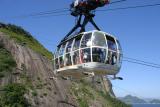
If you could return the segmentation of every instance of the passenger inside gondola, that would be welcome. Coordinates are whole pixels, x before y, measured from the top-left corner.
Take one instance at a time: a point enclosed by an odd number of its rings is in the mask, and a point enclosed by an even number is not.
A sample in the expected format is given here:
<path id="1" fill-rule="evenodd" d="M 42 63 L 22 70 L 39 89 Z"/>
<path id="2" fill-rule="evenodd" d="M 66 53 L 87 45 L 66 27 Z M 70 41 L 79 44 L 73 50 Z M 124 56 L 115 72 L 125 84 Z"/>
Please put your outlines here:
<path id="1" fill-rule="evenodd" d="M 93 47 L 92 50 L 92 54 L 93 62 L 99 62 L 104 63 L 105 61 L 106 53 L 106 49 L 107 45 L 106 44 L 106 40 L 104 34 L 99 32 L 94 32 L 92 39 L 93 44 L 92 42 Z"/>
<path id="2" fill-rule="evenodd" d="M 91 44 L 91 39 L 92 33 L 88 33 L 84 35 L 81 42 L 81 48 L 83 49 L 80 50 L 81 62 L 84 63 L 91 62 L 91 48 L 90 50 Z"/>
<path id="3" fill-rule="evenodd" d="M 92 39 L 93 37 L 92 42 L 93 42 L 92 45 L 95 46 L 100 46 L 106 48 L 107 47 L 106 42 L 106 40 L 104 34 L 99 32 L 94 32 L 93 36 Z"/>
<path id="4" fill-rule="evenodd" d="M 72 65 L 71 57 L 71 53 L 69 52 L 71 52 L 72 44 L 73 40 L 70 40 L 67 44 L 66 48 L 65 57 L 66 61 L 65 59 L 65 65 L 68 66 Z"/>
<path id="5" fill-rule="evenodd" d="M 107 36 L 108 49 L 108 53 L 107 62 L 105 63 L 113 65 L 117 63 L 117 48 L 116 43 L 114 39 L 114 38 Z"/>
<path id="6" fill-rule="evenodd" d="M 79 50 L 80 42 L 82 35 L 80 35 L 76 37 L 73 45 L 73 63 L 74 65 L 79 64 L 80 64 Z"/>
<path id="7" fill-rule="evenodd" d="M 92 52 L 93 62 L 97 62 L 104 63 L 105 61 L 106 53 L 106 49 L 98 48 L 92 48 Z"/>
<path id="8" fill-rule="evenodd" d="M 83 63 L 91 62 L 91 55 L 90 48 L 85 48 L 87 49 L 83 49 L 82 52 L 83 57 L 82 58 L 82 63 Z"/>

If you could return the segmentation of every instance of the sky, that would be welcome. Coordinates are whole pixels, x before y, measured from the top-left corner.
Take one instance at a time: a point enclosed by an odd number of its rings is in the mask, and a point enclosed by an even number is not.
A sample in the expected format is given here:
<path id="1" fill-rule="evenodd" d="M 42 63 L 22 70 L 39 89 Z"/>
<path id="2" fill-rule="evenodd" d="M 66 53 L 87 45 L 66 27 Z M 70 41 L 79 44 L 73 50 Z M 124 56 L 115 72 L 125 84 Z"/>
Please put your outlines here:
<path id="1" fill-rule="evenodd" d="M 160 6 L 156 6 L 154 7 L 150 7 L 133 9 L 121 10 L 114 11 L 96 12 L 95 21 L 102 31 L 108 32 L 118 38 L 122 46 L 123 52 L 123 56 L 128 57 L 134 58 L 146 61 L 155 63 L 160 64 Z M 58 9 L 68 8 L 72 0 L 0 0 L 0 22 L 15 24 L 22 27 L 28 31 L 41 43 L 49 50 L 53 52 L 56 48 L 56 46 L 59 42 L 69 31 L 73 27 L 75 23 L 75 18 L 68 13 L 70 12 L 66 12 L 67 15 L 58 16 L 40 17 L 36 17 L 20 18 L 16 16 L 21 16 L 29 14 L 51 10 Z M 121 80 L 112 80 L 114 92 L 115 92 L 116 96 L 124 96 L 129 94 L 137 96 L 141 98 L 160 98 L 160 69 L 131 63 L 123 61 L 121 70 L 118 76 L 122 76 L 124 80 L 120 81 Z M 150 4 L 160 3 L 160 0 L 127 0 L 127 1 L 115 4 L 111 4 L 99 9 L 108 9 L 122 7 Z M 93 30 L 94 28 L 89 25 L 86 30 Z M 111 1 L 117 1 L 113 0 Z"/>

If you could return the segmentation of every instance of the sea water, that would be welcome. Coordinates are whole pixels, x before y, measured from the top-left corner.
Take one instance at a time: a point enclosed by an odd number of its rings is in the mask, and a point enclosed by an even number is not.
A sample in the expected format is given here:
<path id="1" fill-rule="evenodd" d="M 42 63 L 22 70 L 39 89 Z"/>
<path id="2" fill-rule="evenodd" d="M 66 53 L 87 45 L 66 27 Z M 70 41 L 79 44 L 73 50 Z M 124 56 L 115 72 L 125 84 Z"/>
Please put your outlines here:
<path id="1" fill-rule="evenodd" d="M 160 107 L 160 104 L 133 104 L 133 106 L 131 107 Z"/>

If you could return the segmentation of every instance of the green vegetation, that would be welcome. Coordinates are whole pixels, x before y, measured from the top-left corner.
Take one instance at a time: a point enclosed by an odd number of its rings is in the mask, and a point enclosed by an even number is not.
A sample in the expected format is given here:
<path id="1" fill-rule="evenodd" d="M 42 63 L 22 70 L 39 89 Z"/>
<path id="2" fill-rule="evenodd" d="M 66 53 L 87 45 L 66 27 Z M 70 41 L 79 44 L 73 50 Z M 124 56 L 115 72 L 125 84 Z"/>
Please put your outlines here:
<path id="1" fill-rule="evenodd" d="M 38 94 L 34 89 L 32 92 L 32 96 L 37 96 Z"/>
<path id="2" fill-rule="evenodd" d="M 71 87 L 70 89 L 70 93 L 76 97 L 77 101 L 78 102 L 80 107 L 88 107 L 92 106 L 91 103 L 92 105 L 92 101 L 96 101 L 101 102 L 102 106 L 105 107 L 131 107 L 131 106 L 126 104 L 115 98 L 113 98 L 108 94 L 103 93 L 105 92 L 100 92 L 97 90 L 89 83 L 84 80 L 82 80 L 78 82 L 73 82 Z"/>
<path id="3" fill-rule="evenodd" d="M 78 100 L 80 107 L 89 107 L 87 100 L 86 100 L 82 98 L 78 98 Z"/>
<path id="4" fill-rule="evenodd" d="M 0 31 L 8 35 L 9 37 L 13 39 L 20 44 L 23 45 L 27 46 L 33 50 L 41 54 L 49 59 L 52 59 L 53 55 L 52 57 L 52 53 L 45 49 L 37 40 L 33 38 L 31 34 L 27 32 L 22 28 L 14 25 L 9 24 L 7 25 L 5 27 L 1 28 L 0 27 Z"/>
<path id="5" fill-rule="evenodd" d="M 0 78 L 4 77 L 5 75 L 5 73 L 10 72 L 12 71 L 15 66 L 16 68 L 16 62 L 15 61 L 9 52 L 5 49 L 4 49 L 2 45 L 0 45 Z"/>
<path id="6" fill-rule="evenodd" d="M 27 91 L 24 85 L 15 83 L 13 84 L 9 84 L 3 87 L 3 91 L 0 97 L 0 107 L 28 107 L 29 105 L 27 101 L 24 96 L 24 95 L 26 92 Z"/>
<path id="7" fill-rule="evenodd" d="M 34 88 L 32 84 L 31 78 L 27 75 L 25 71 L 22 71 L 24 72 L 20 74 L 20 78 L 23 82 L 24 84 L 25 82 L 25 87 L 28 89 L 32 89 L 30 90 L 34 89 Z"/>
<path id="8" fill-rule="evenodd" d="M 108 100 L 110 106 L 111 104 L 111 107 L 131 107 L 131 105 L 128 105 L 115 98 L 113 98 L 108 94 L 103 93 L 105 92 L 99 92 L 99 93 L 104 99 Z"/>
<path id="9" fill-rule="evenodd" d="M 71 90 L 76 97 L 77 97 L 77 101 L 78 101 L 80 107 L 89 107 L 88 102 L 87 98 L 88 100 L 91 96 L 92 100 L 93 98 L 94 97 L 92 93 L 89 92 L 91 91 L 89 91 L 87 86 L 86 88 L 86 86 L 81 84 L 79 85 L 75 83 L 74 82 L 71 88 Z"/>
<path id="10" fill-rule="evenodd" d="M 9 84 L 2 87 L 1 85 L 0 89 L 1 87 L 0 94 L 0 107 L 28 107 L 28 104 L 25 98 L 24 99 L 24 95 L 26 92 L 27 91 L 25 86 L 21 84 L 20 84 L 12 83 L 14 84 Z M 10 74 L 16 66 L 16 62 L 15 61 L 9 52 L 5 49 L 4 48 L 2 44 L 0 44 L 0 78 L 4 77 L 7 75 L 5 74 Z"/>

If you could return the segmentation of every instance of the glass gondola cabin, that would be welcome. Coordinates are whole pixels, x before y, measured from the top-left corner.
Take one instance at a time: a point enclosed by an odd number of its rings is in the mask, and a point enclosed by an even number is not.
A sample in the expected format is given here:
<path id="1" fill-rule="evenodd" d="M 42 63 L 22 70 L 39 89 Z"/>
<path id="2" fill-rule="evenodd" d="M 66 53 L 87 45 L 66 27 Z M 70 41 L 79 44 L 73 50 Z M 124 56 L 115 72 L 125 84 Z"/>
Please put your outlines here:
<path id="1" fill-rule="evenodd" d="M 61 75 L 66 76 L 77 77 L 77 78 L 88 75 L 88 74 L 99 75 L 116 75 L 119 71 L 121 67 L 121 63 L 122 55 L 121 47 L 118 40 L 113 36 L 107 33 L 101 31 L 93 30 L 95 31 L 84 32 L 77 35 L 68 39 L 59 45 L 55 54 L 54 59 L 54 65 L 56 69 L 55 72 Z"/>

